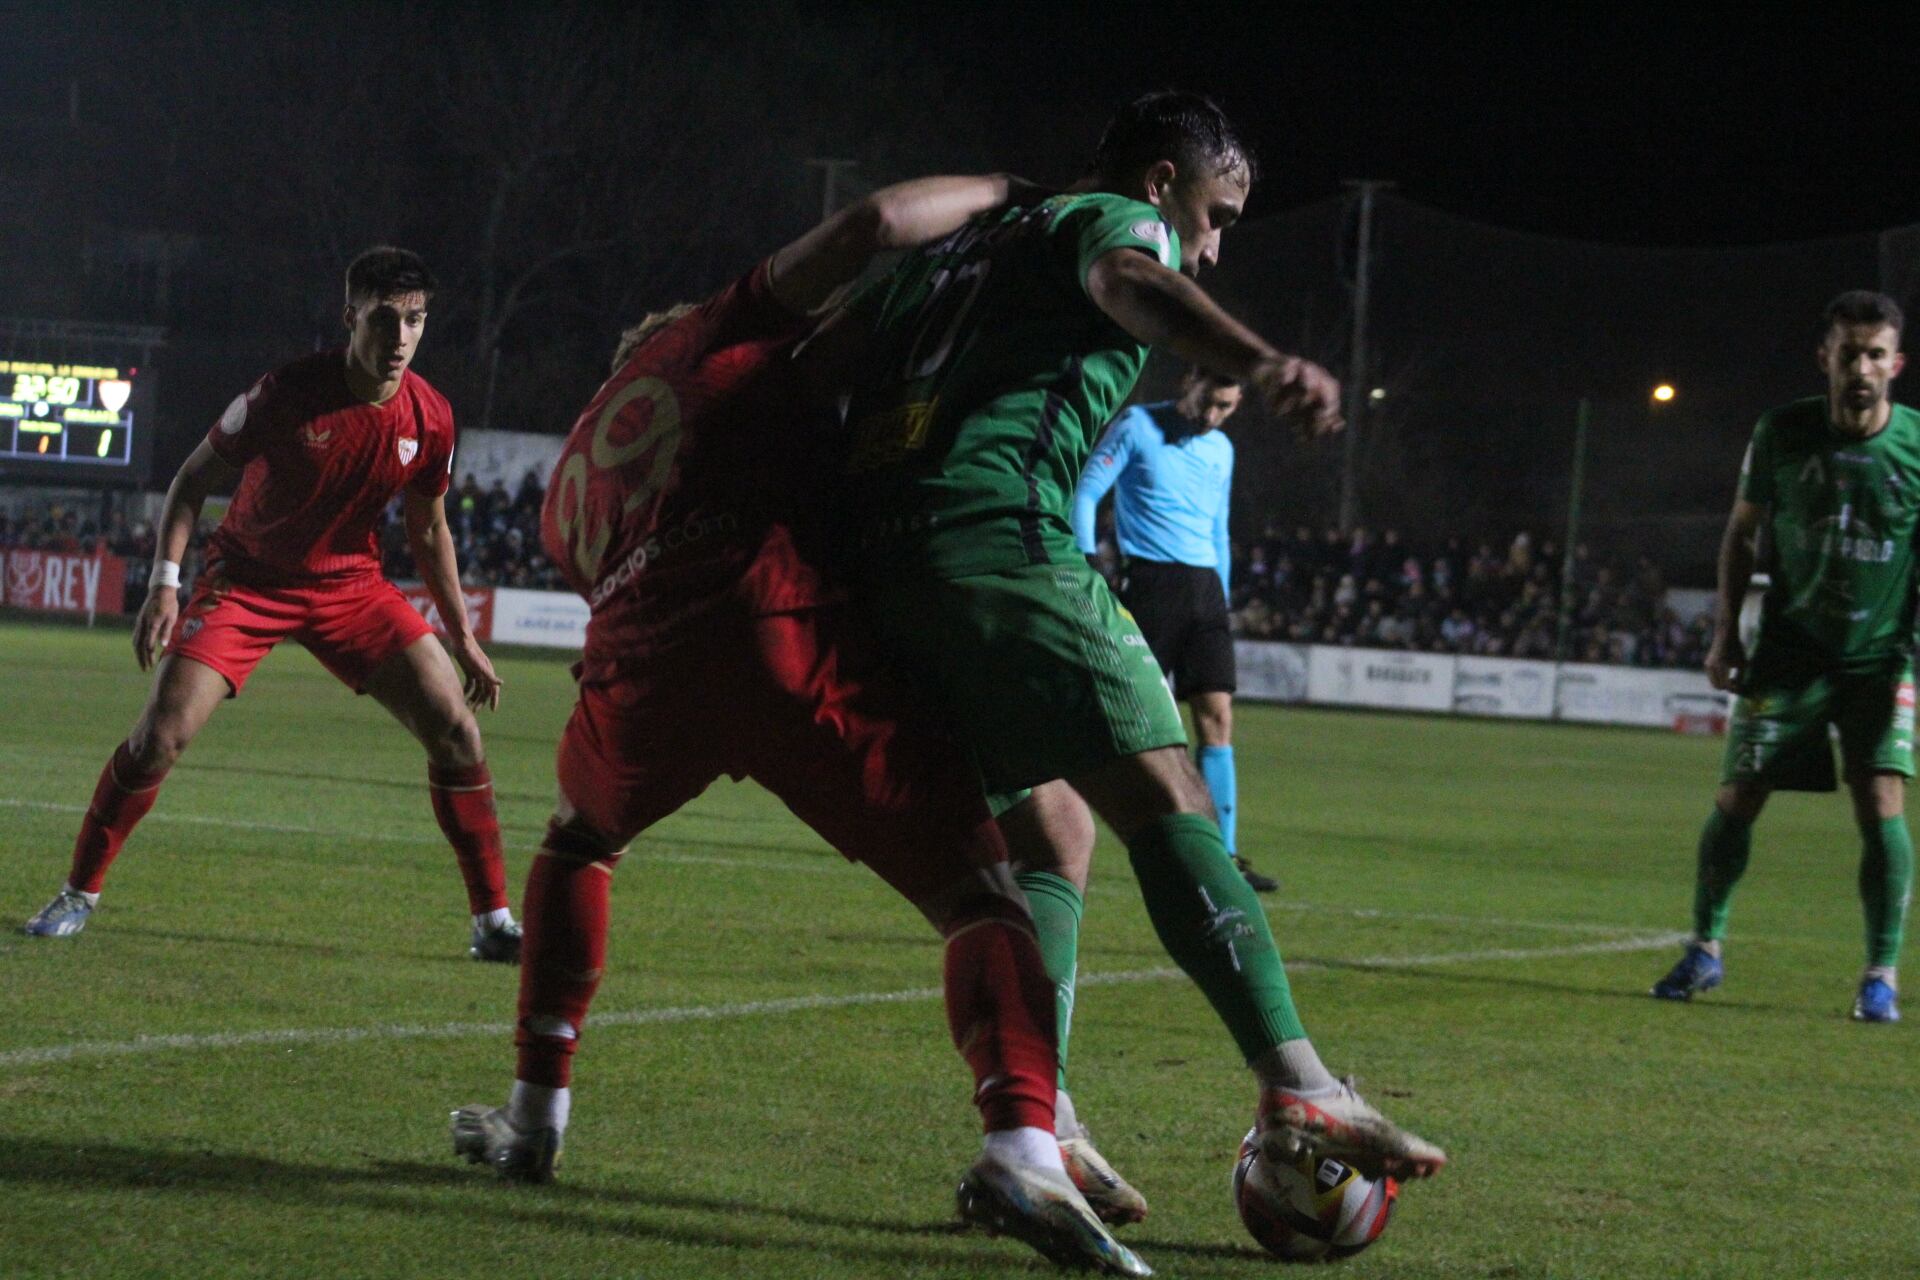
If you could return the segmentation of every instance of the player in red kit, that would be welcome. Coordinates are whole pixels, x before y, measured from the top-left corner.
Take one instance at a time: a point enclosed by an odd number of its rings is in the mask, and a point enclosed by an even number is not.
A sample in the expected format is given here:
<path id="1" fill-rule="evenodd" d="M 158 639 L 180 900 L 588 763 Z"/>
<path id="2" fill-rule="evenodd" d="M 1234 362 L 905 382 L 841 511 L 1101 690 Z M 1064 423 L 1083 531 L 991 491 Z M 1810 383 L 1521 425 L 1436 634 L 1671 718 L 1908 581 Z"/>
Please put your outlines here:
<path id="1" fill-rule="evenodd" d="M 834 216 L 701 304 L 654 315 L 626 335 L 612 375 L 576 422 L 547 491 L 542 541 L 591 607 L 575 709 L 558 748 L 559 804 L 526 886 L 516 1079 L 506 1107 L 466 1106 L 453 1114 L 454 1150 L 517 1181 L 548 1179 L 569 1117 L 571 1061 L 604 967 L 611 878 L 631 839 L 724 776 L 754 778 L 851 860 L 862 862 L 915 905 L 945 938 L 944 985 L 951 1036 L 974 1074 L 986 1148 L 961 1185 L 961 1212 L 1066 1264 L 1122 1274 L 1147 1274 L 1139 1260 L 1110 1237 L 1066 1175 L 1053 1129 L 1054 1007 L 1028 912 L 969 761 L 875 664 L 869 642 L 822 572 L 820 503 L 838 463 L 829 410 L 810 421 L 806 403 L 824 403 L 820 352 L 794 357 L 816 314 L 881 251 L 930 241 L 1006 200 L 1006 179 L 930 178 L 882 190 Z"/>
<path id="2" fill-rule="evenodd" d="M 265 377 L 233 401 L 173 479 L 164 506 L 150 591 L 135 623 L 134 646 L 141 669 L 158 667 L 146 708 L 101 775 L 80 830 L 66 886 L 25 928 L 29 934 L 54 938 L 79 933 L 96 905 L 107 870 L 134 827 L 154 803 L 163 778 L 224 699 L 238 695 L 254 667 L 279 641 L 295 638 L 351 689 L 372 695 L 418 738 L 427 751 L 431 806 L 459 861 L 472 917 L 470 952 L 476 959 L 511 962 L 518 959 L 520 933 L 508 909 L 492 788 L 473 708 L 497 705 L 501 683 L 469 627 L 443 502 L 456 438 L 447 401 L 408 368 L 424 329 L 434 281 L 417 254 L 382 246 L 358 256 L 347 272 L 347 346 L 305 357 Z M 442 615 L 463 680 L 421 616 L 381 574 L 375 534 L 386 505 L 400 493 L 414 559 Z M 240 481 L 226 516 L 208 543 L 205 568 L 185 609 L 179 607 L 179 564 L 207 493 Z"/>

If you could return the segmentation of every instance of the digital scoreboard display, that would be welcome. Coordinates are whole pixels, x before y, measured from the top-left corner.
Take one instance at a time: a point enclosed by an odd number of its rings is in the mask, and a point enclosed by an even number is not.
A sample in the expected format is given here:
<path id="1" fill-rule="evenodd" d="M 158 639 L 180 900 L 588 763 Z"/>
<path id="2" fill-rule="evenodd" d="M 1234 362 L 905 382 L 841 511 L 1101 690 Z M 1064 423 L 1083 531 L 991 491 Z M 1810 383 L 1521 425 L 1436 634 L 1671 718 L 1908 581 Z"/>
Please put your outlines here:
<path id="1" fill-rule="evenodd" d="M 133 402 L 137 370 L 93 365 L 0 360 L 0 464 L 13 463 L 17 472 L 38 463 L 127 469 L 135 460 Z"/>

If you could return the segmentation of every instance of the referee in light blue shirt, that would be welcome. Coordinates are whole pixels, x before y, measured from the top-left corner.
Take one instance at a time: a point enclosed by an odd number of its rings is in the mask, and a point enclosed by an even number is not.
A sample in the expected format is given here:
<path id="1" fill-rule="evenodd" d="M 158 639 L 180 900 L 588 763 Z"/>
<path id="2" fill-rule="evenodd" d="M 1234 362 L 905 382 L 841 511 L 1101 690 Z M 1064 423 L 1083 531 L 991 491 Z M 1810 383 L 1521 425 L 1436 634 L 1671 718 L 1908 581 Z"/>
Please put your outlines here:
<path id="1" fill-rule="evenodd" d="M 1113 421 L 1087 463 L 1076 490 L 1072 525 L 1082 553 L 1096 552 L 1096 512 L 1103 497 L 1112 490 L 1119 547 L 1128 562 L 1121 600 L 1137 620 L 1177 698 L 1189 702 L 1198 741 L 1198 767 L 1212 795 L 1224 842 L 1252 888 L 1267 893 L 1279 886 L 1236 853 L 1236 776 L 1231 742 L 1232 698 L 1237 682 L 1228 608 L 1230 574 L 1229 507 L 1234 454 L 1232 442 L 1219 428 L 1239 407 L 1242 391 L 1236 382 L 1191 369 L 1176 401 L 1130 407 Z"/>

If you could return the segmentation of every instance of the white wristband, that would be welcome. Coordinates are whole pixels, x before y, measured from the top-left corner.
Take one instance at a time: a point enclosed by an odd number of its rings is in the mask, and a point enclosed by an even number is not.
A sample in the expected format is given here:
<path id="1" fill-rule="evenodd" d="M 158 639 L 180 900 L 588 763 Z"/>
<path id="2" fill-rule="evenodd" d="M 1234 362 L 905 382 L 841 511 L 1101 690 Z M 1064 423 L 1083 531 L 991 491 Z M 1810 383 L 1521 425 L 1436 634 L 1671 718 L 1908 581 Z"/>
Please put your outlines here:
<path id="1" fill-rule="evenodd" d="M 156 560 L 153 565 L 149 579 L 149 590 L 165 587 L 177 589 L 181 583 L 179 563 L 167 560 Z"/>

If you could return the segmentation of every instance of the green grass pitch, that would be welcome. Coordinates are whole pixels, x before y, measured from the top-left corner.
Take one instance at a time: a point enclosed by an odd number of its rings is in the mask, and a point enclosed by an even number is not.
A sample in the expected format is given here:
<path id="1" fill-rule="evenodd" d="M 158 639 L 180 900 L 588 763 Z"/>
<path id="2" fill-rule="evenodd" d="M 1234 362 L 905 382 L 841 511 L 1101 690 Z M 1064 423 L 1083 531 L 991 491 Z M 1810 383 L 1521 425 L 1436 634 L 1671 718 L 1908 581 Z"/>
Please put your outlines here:
<path id="1" fill-rule="evenodd" d="M 723 783 L 639 842 L 616 880 L 611 965 L 580 1057 L 567 1159 L 554 1186 L 514 1188 L 450 1157 L 445 1118 L 455 1104 L 505 1098 L 515 973 L 466 960 L 464 898 L 426 800 L 421 753 L 399 728 L 287 645 L 195 743 L 117 866 L 91 927 L 70 942 L 0 936 L 0 1278 L 31 1277 L 967 1277 L 1050 1272 L 1020 1246 L 954 1230 L 950 1190 L 978 1143 L 965 1070 L 948 1043 L 937 997 L 940 947 L 913 912 L 751 787 Z M 1455 1157 L 1445 1175 L 1407 1190 L 1382 1242 L 1341 1268 L 1354 1277 L 1888 1277 L 1920 1276 L 1920 1044 L 1914 1026 L 1862 1027 L 1846 1020 L 1861 954 L 1853 833 L 1840 798 L 1783 796 L 1764 819 L 1736 910 L 1727 987 L 1687 1007 L 1643 994 L 1676 953 L 1662 936 L 1685 927 L 1693 841 L 1715 777 L 1718 743 L 1666 734 L 1246 707 L 1239 718 L 1243 848 L 1284 885 L 1267 904 L 1308 1025 L 1330 1065 Z M 1073 1047 L 1077 1102 L 1104 1150 L 1153 1202 L 1149 1221 L 1122 1234 L 1166 1277 L 1272 1275 L 1234 1217 L 1226 1185 L 1254 1092 L 1198 993 L 1166 969 L 1120 850 L 1108 843 L 1095 863 Z M 0 623 L 0 913 L 12 931 L 57 888 L 93 781 L 145 694 L 123 632 Z M 483 721 L 507 836 L 514 899 L 551 803 L 551 749 L 572 699 L 562 660 L 508 655 L 504 706 Z"/>

